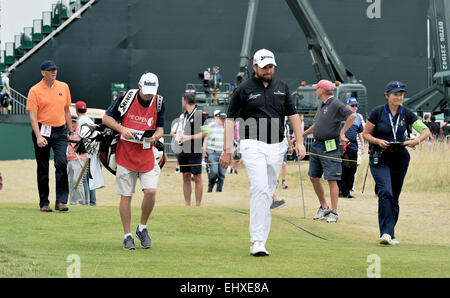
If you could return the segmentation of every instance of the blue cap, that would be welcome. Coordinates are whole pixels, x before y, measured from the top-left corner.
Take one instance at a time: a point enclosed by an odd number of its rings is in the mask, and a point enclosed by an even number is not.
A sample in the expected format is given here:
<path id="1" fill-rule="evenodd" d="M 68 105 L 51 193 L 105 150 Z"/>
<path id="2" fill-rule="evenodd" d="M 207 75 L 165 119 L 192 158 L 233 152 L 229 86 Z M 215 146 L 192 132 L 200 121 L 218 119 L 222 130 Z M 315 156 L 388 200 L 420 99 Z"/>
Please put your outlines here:
<path id="1" fill-rule="evenodd" d="M 351 97 L 349 98 L 348 98 L 346 103 L 350 105 L 355 105 L 355 104 L 357 105 L 358 103 L 356 99 L 357 98 Z"/>
<path id="2" fill-rule="evenodd" d="M 57 68 L 56 64 L 52 61 L 51 60 L 47 60 L 43 62 L 42 62 L 41 66 L 41 70 L 47 71 L 57 69 Z"/>
<path id="3" fill-rule="evenodd" d="M 385 89 L 385 92 L 388 93 L 402 92 L 406 92 L 406 85 L 401 82 L 397 81 L 392 81 L 388 83 Z"/>
<path id="4" fill-rule="evenodd" d="M 1 72 L 5 73 L 9 73 L 11 71 L 7 68 L 6 68 Z"/>

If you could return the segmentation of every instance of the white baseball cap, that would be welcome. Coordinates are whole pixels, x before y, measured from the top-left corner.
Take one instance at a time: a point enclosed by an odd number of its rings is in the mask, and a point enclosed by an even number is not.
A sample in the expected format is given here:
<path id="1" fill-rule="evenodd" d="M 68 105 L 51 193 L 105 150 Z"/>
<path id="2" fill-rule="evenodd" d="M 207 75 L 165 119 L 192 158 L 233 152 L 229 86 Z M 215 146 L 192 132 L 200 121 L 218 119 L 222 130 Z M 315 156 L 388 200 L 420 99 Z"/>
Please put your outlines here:
<path id="1" fill-rule="evenodd" d="M 272 65 L 277 66 L 274 55 L 272 52 L 266 49 L 260 49 L 254 54 L 253 63 L 253 64 L 257 64 L 259 67 L 263 68 L 267 65 L 270 64 L 274 64 Z"/>
<path id="2" fill-rule="evenodd" d="M 141 86 L 142 93 L 146 95 L 151 94 L 156 95 L 159 84 L 158 78 L 155 74 L 151 73 L 146 73 L 141 76 L 141 77 L 139 82 Z"/>
<path id="3" fill-rule="evenodd" d="M 219 115 L 221 111 L 222 110 L 215 110 L 213 114 L 215 116 L 219 116 Z"/>

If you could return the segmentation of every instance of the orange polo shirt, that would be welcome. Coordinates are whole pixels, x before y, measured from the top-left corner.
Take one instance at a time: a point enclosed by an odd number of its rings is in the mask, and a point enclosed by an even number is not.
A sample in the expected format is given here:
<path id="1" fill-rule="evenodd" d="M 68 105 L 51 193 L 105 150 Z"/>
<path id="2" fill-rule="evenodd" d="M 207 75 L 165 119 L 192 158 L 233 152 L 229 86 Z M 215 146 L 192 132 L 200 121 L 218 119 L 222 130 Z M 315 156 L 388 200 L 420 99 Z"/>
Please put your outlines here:
<path id="1" fill-rule="evenodd" d="M 64 108 L 71 106 L 71 97 L 69 88 L 66 83 L 56 80 L 50 89 L 42 80 L 29 90 L 27 104 L 27 111 L 37 111 L 37 118 L 38 122 L 49 126 L 58 127 L 64 125 L 66 122 Z"/>

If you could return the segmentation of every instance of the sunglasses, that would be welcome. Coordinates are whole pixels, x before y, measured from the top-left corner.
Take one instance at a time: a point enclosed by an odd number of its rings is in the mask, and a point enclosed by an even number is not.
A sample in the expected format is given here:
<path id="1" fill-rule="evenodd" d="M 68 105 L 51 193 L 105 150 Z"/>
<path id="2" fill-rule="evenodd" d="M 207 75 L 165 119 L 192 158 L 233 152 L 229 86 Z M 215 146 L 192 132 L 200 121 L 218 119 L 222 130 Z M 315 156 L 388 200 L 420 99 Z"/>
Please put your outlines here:
<path id="1" fill-rule="evenodd" d="M 356 104 L 354 104 L 349 106 L 353 107 L 357 107 L 359 105 Z"/>

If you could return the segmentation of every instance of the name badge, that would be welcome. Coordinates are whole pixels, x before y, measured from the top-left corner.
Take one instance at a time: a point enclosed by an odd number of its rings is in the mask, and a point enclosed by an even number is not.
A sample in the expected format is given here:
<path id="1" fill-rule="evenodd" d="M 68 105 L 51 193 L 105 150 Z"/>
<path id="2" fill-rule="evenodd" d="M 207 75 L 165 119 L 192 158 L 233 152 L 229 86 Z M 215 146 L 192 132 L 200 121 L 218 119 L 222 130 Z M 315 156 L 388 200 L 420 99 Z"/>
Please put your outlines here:
<path id="1" fill-rule="evenodd" d="M 40 132 L 42 136 L 46 137 L 50 137 L 51 133 L 51 131 L 52 127 L 50 126 L 45 125 L 41 125 L 41 127 Z"/>
<path id="2" fill-rule="evenodd" d="M 329 139 L 331 140 L 326 140 L 325 143 L 325 148 L 326 152 L 330 152 L 336 150 L 337 150 L 336 140 L 334 139 Z"/>
<path id="3" fill-rule="evenodd" d="M 144 150 L 149 149 L 152 147 L 151 140 L 150 142 L 151 138 L 144 138 L 143 141 L 143 148 Z"/>

